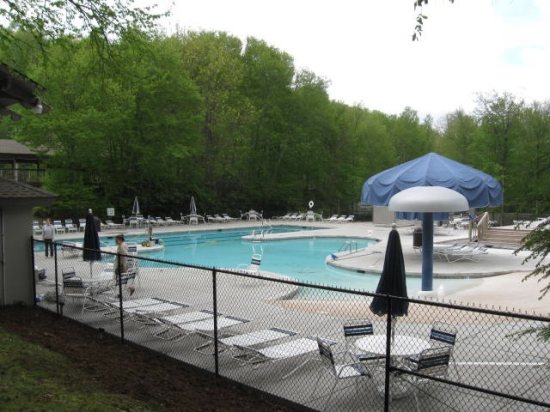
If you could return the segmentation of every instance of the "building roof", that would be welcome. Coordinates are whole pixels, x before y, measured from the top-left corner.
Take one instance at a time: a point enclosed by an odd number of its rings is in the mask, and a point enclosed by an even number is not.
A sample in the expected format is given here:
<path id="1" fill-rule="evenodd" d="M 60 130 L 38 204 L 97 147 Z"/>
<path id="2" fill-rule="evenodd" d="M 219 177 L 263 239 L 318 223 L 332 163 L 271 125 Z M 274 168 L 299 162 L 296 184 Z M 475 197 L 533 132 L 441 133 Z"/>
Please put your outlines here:
<path id="1" fill-rule="evenodd" d="M 14 140 L 6 139 L 0 139 L 0 160 L 14 160 L 39 161 L 37 155 L 26 146 Z"/>
<path id="2" fill-rule="evenodd" d="M 12 180 L 0 178 L 0 202 L 6 200 L 31 200 L 35 199 L 40 200 L 53 200 L 56 196 L 55 194 L 42 190 L 33 186 Z"/>

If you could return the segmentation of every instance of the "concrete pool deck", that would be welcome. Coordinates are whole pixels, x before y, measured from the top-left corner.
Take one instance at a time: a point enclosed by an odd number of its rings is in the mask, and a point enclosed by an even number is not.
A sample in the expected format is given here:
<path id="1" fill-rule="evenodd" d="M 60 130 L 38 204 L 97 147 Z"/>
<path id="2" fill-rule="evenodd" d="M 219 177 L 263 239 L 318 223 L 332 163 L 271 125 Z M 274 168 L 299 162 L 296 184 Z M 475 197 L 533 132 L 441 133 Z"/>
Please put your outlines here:
<path id="1" fill-rule="evenodd" d="M 514 256 L 512 250 L 498 249 L 490 249 L 487 254 L 480 256 L 478 262 L 464 261 L 450 263 L 436 259 L 433 264 L 435 277 L 477 279 L 477 281 L 456 290 L 441 291 L 440 297 L 466 302 L 499 306 L 532 311 L 546 315 L 549 311 L 548 299 L 538 300 L 539 291 L 543 286 L 534 279 L 522 282 L 525 275 L 534 269 L 535 262 L 522 263 L 527 253 L 523 253 L 519 256 Z M 340 257 L 331 263 L 341 268 L 356 271 L 378 273 L 382 271 L 387 238 L 390 228 L 369 223 L 353 223 L 339 224 L 320 222 L 311 223 L 301 222 L 271 221 L 272 225 L 286 225 L 321 228 L 314 231 L 309 231 L 269 234 L 265 235 L 264 240 L 277 240 L 310 237 L 332 237 L 369 238 L 379 240 L 377 244 L 363 250 Z M 222 224 L 181 225 L 158 227 L 154 229 L 155 236 L 162 237 L 162 233 L 187 233 L 195 231 L 231 229 L 262 226 L 260 222 L 241 221 Z M 412 247 L 412 226 L 398 228 L 401 236 L 406 268 L 408 276 L 418 277 L 421 272 L 421 254 Z M 467 231 L 459 230 L 452 230 L 447 233 L 435 234 L 434 243 L 459 241 L 467 239 Z M 145 234 L 145 228 L 122 230 L 127 235 Z M 75 233 L 57 236 L 57 240 L 75 238 Z M 101 232 L 101 236 L 113 237 L 117 231 Z"/>

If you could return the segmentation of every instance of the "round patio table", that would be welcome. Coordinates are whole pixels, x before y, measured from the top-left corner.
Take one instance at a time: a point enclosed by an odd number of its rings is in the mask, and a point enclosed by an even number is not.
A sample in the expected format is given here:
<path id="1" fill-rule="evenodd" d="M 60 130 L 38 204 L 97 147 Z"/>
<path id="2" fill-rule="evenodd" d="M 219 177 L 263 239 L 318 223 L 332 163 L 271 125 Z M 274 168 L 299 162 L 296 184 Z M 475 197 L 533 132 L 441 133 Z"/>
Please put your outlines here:
<path id="1" fill-rule="evenodd" d="M 430 348 L 430 344 L 427 340 L 405 335 L 396 335 L 391 345 L 391 356 L 400 357 L 410 356 L 419 354 L 424 350 Z M 373 335 L 358 339 L 355 343 L 355 346 L 361 350 L 367 352 L 382 355 L 386 355 L 386 339 L 388 338 L 384 335 Z"/>

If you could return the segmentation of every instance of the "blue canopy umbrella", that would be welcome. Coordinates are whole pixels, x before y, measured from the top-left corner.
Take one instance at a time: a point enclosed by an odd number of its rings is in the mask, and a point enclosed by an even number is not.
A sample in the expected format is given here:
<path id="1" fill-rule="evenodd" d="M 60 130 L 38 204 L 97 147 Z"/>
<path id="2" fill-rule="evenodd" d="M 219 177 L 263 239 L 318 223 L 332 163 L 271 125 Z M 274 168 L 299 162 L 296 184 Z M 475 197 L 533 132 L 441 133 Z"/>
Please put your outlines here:
<path id="1" fill-rule="evenodd" d="M 485 173 L 435 153 L 430 153 L 379 173 L 371 177 L 364 183 L 361 198 L 362 203 L 378 206 L 388 206 L 390 199 L 396 194 L 408 188 L 420 186 L 438 186 L 451 189 L 463 195 L 467 200 L 470 208 L 493 207 L 500 205 L 503 201 L 501 185 L 496 179 Z M 433 231 L 433 219 L 442 220 L 448 217 L 448 213 L 421 213 L 417 212 L 400 212 L 396 214 L 401 219 L 422 220 L 423 224 L 423 240 L 429 241 L 426 248 L 423 244 L 423 259 L 422 290 L 428 291 L 432 290 L 432 281 L 433 275 L 431 265 L 427 265 L 428 255 L 432 258 L 430 245 L 433 240 L 430 235 Z"/>

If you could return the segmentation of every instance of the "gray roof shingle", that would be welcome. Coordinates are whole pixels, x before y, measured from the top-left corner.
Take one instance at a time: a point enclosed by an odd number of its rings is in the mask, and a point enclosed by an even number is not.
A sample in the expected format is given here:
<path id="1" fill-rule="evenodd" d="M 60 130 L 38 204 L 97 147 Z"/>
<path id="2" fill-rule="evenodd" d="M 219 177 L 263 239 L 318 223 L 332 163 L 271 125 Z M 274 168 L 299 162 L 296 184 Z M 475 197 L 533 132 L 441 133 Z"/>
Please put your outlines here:
<path id="1" fill-rule="evenodd" d="M 54 199 L 56 195 L 30 185 L 3 178 L 0 178 L 0 200 L 30 199 Z"/>

